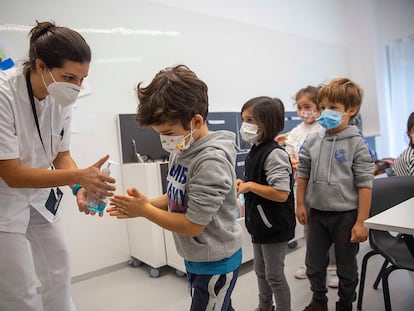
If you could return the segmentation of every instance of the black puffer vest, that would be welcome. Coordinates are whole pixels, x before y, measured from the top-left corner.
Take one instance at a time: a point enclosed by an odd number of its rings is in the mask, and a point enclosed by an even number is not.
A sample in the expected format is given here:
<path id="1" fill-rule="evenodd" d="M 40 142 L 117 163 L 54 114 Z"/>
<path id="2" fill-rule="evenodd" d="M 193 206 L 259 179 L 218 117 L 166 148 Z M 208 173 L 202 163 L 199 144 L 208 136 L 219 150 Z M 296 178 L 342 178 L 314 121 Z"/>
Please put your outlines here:
<path id="1" fill-rule="evenodd" d="M 262 244 L 282 242 L 291 240 L 294 236 L 295 227 L 296 223 L 295 218 L 293 184 L 293 173 L 290 176 L 290 193 L 286 202 L 277 202 L 266 199 L 251 192 L 245 193 L 245 222 L 247 230 L 251 234 L 253 243 L 258 243 Z M 245 168 L 245 181 L 252 181 L 264 185 L 268 185 L 265 174 L 264 165 L 266 159 L 270 152 L 277 148 L 284 149 L 273 141 L 261 143 L 259 146 L 253 146 L 246 159 Z"/>

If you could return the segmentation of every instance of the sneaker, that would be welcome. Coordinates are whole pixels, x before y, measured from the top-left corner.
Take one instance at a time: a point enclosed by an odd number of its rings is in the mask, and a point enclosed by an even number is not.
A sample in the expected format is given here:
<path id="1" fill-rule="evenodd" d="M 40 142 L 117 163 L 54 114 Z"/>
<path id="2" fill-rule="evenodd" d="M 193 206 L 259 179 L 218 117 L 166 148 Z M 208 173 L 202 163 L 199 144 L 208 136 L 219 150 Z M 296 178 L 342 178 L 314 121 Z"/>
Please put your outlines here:
<path id="1" fill-rule="evenodd" d="M 305 279 L 307 278 L 306 271 L 306 266 L 305 265 L 301 266 L 294 274 L 294 277 L 297 279 Z"/>
<path id="2" fill-rule="evenodd" d="M 313 298 L 312 299 L 310 303 L 303 311 L 326 311 L 328 310 L 327 303 L 328 300 L 327 297 L 322 298 L 321 300 Z"/>
<path id="3" fill-rule="evenodd" d="M 337 275 L 337 270 L 336 266 L 332 265 L 329 265 L 327 269 L 327 286 L 331 288 L 338 288 L 339 284 L 339 279 Z"/>

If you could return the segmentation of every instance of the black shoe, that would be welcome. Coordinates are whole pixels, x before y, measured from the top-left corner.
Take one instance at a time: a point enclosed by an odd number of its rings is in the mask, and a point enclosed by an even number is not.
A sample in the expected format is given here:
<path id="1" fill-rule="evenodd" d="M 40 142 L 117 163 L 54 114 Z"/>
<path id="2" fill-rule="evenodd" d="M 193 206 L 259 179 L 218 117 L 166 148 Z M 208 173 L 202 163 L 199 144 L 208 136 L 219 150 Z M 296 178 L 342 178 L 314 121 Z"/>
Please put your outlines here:
<path id="1" fill-rule="evenodd" d="M 254 310 L 255 311 L 262 311 L 259 307 Z M 272 311 L 275 311 L 275 306 L 272 306 Z"/>
<path id="2" fill-rule="evenodd" d="M 337 302 L 336 303 L 336 311 L 352 311 L 352 303 L 344 303 L 339 301 Z"/>
<path id="3" fill-rule="evenodd" d="M 310 303 L 303 311 L 326 311 L 328 310 L 327 303 L 328 300 L 327 297 L 324 297 L 324 299 L 319 299 L 313 298 Z"/>

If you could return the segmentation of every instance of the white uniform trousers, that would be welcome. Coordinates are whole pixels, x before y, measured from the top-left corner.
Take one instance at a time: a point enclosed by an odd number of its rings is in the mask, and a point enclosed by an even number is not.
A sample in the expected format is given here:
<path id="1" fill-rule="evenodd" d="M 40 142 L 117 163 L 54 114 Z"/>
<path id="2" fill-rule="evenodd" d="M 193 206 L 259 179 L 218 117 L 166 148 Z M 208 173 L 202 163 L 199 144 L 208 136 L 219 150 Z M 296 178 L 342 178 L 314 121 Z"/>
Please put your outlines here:
<path id="1" fill-rule="evenodd" d="M 40 311 L 43 304 L 43 311 L 72 311 L 76 310 L 71 298 L 70 289 L 71 285 L 70 280 L 69 257 L 67 241 L 64 229 L 63 222 L 59 219 L 54 223 L 50 223 L 33 208 L 31 208 L 30 220 L 26 235 L 18 233 L 0 232 L 0 311 Z M 33 270 L 33 265 L 41 286 L 40 292 L 42 303 L 39 302 Z M 32 257 L 25 238 L 30 242 Z"/>

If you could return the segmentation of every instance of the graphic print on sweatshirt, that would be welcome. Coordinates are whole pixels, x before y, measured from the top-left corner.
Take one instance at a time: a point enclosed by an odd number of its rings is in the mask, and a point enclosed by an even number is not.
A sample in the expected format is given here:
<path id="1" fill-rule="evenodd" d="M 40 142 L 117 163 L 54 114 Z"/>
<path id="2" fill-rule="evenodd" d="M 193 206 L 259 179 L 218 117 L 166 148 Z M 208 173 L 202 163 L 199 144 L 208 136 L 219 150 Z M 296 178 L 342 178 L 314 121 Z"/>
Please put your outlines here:
<path id="1" fill-rule="evenodd" d="M 185 213 L 186 209 L 187 209 L 185 197 L 186 197 L 185 187 L 187 180 L 187 176 L 188 168 L 183 166 L 179 164 L 175 164 L 170 168 L 167 178 L 168 184 L 167 188 L 168 206 L 168 210 L 171 212 L 181 213 Z"/>
<path id="2" fill-rule="evenodd" d="M 345 149 L 336 149 L 334 155 L 335 159 L 340 163 L 342 163 L 342 164 L 347 162 L 349 160 L 346 157 L 346 153 Z"/>

